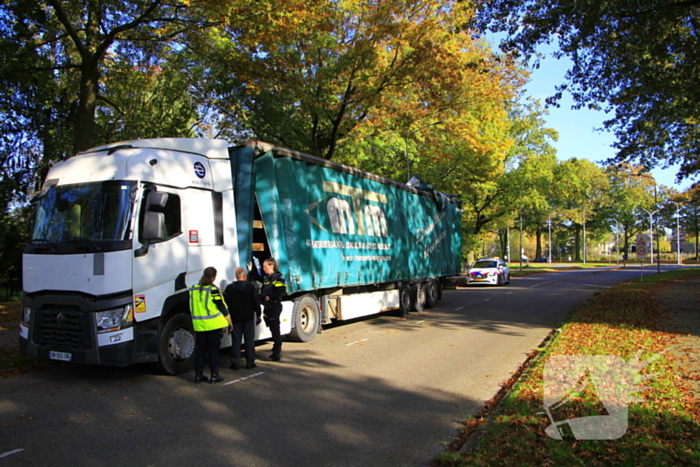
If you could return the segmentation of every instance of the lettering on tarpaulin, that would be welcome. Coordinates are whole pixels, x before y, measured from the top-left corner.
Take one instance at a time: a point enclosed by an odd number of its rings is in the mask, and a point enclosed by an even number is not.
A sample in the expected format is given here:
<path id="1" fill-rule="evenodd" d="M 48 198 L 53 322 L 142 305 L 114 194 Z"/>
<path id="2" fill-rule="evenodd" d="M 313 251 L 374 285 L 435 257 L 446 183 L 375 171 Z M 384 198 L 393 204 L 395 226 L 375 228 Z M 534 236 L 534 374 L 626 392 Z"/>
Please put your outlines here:
<path id="1" fill-rule="evenodd" d="M 427 248 L 424 251 L 423 257 L 426 258 L 429 256 L 442 241 L 446 236 L 446 232 L 444 230 L 431 245 Z"/>
<path id="2" fill-rule="evenodd" d="M 354 234 L 381 237 L 388 237 L 388 231 L 385 212 L 379 204 L 388 204 L 388 199 L 386 195 L 329 181 L 323 181 L 323 188 L 324 192 L 350 197 L 350 201 L 335 196 L 330 198 L 326 205 L 327 212 L 330 219 L 332 232 L 342 234 Z"/>

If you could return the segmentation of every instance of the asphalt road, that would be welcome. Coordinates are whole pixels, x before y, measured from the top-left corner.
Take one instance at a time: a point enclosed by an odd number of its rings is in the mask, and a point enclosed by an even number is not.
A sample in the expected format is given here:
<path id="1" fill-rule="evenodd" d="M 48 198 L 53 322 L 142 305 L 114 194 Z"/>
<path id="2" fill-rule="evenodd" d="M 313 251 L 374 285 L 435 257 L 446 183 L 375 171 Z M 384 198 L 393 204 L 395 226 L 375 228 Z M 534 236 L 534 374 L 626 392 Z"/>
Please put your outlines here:
<path id="1" fill-rule="evenodd" d="M 223 370 L 224 384 L 192 384 L 190 374 L 177 377 L 155 376 L 147 365 L 123 369 L 69 365 L 47 371 L 0 379 L 0 464 L 10 465 L 135 466 L 185 465 L 288 466 L 362 466 L 373 465 L 426 466 L 453 440 L 464 418 L 479 411 L 546 335 L 566 317 L 569 311 L 598 290 L 640 275 L 639 269 L 568 271 L 514 278 L 509 286 L 446 290 L 438 307 L 403 319 L 395 316 L 379 315 L 327 329 L 311 343 L 284 343 L 282 363 L 258 362 L 258 369 L 237 371 Z M 270 343 L 258 345 L 258 358 L 269 354 Z"/>

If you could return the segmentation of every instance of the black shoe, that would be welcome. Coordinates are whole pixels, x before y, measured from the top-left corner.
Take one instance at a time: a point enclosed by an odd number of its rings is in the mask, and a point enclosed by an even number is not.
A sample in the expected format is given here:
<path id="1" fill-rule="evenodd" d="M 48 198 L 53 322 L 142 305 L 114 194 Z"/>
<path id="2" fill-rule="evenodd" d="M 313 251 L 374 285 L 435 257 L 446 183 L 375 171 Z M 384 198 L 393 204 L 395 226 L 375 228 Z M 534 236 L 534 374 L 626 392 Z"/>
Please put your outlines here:
<path id="1" fill-rule="evenodd" d="M 258 366 L 254 363 L 247 363 L 245 368 L 248 369 L 252 369 L 257 367 Z"/>
<path id="2" fill-rule="evenodd" d="M 272 355 L 268 356 L 266 360 L 269 361 L 276 361 L 276 362 L 281 360 L 281 356 L 278 354 L 270 354 Z"/>
<path id="3" fill-rule="evenodd" d="M 207 382 L 210 380 L 203 374 L 202 370 L 198 370 L 200 371 L 196 371 L 194 382 L 197 383 L 203 382 Z"/>
<path id="4" fill-rule="evenodd" d="M 224 378 L 220 376 L 219 375 L 217 370 L 216 372 L 212 372 L 211 377 L 209 382 L 212 384 L 222 382 L 224 381 Z"/>
<path id="5" fill-rule="evenodd" d="M 231 363 L 230 368 L 230 369 L 235 370 L 239 370 L 240 368 L 240 367 L 239 363 Z"/>

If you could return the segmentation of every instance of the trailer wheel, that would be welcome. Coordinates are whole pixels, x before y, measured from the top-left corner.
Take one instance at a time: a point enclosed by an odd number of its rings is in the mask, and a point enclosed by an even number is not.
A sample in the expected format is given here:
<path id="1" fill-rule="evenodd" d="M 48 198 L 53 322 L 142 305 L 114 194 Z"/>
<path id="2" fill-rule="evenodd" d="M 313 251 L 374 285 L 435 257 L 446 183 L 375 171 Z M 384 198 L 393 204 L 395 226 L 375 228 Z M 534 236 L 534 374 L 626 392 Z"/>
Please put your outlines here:
<path id="1" fill-rule="evenodd" d="M 195 344 L 196 340 L 191 318 L 188 314 L 179 313 L 170 317 L 164 325 L 160 335 L 159 346 L 159 360 L 157 364 L 158 371 L 163 374 L 174 375 L 183 373 L 193 368 Z"/>
<path id="2" fill-rule="evenodd" d="M 399 316 L 403 317 L 407 317 L 411 309 L 412 300 L 411 297 L 411 290 L 410 285 L 406 284 L 401 284 L 399 287 L 399 305 L 398 312 Z"/>
<path id="3" fill-rule="evenodd" d="M 439 299 L 440 294 L 439 285 L 436 280 L 431 280 L 425 285 L 426 291 L 426 301 L 425 308 L 433 308 L 437 303 Z"/>
<path id="4" fill-rule="evenodd" d="M 288 337 L 291 340 L 301 342 L 308 342 L 312 340 L 318 332 L 319 320 L 319 307 L 317 302 L 311 295 L 306 295 L 295 301 L 292 317 L 292 327 Z"/>
<path id="5" fill-rule="evenodd" d="M 412 309 L 419 312 L 424 310 L 426 303 L 427 297 L 425 284 L 420 283 L 412 285 Z"/>

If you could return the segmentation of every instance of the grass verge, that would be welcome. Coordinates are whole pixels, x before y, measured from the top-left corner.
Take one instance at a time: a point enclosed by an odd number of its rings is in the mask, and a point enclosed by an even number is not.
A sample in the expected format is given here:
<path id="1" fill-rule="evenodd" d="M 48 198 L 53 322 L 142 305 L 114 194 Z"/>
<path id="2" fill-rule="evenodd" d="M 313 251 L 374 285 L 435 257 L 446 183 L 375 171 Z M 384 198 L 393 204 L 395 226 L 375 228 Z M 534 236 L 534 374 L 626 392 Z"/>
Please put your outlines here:
<path id="1" fill-rule="evenodd" d="M 466 438 L 486 419 L 486 413 L 466 421 L 462 436 L 434 463 L 441 466 L 532 465 L 581 465 L 592 466 L 623 465 L 700 465 L 700 403 L 687 391 L 686 382 L 690 376 L 671 353 L 661 355 L 637 374 L 654 376 L 645 381 L 633 381 L 647 387 L 634 394 L 640 401 L 628 403 L 627 424 L 623 437 L 611 440 L 577 440 L 570 431 L 560 440 L 550 438 L 545 431 L 551 422 L 543 410 L 545 364 L 551 356 L 593 355 L 621 357 L 629 365 L 639 350 L 642 361 L 670 348 L 682 336 L 663 331 L 666 312 L 656 298 L 666 282 L 699 275 L 699 270 L 681 270 L 645 277 L 644 282 L 631 281 L 598 293 L 584 305 L 573 312 L 568 322 L 560 328 L 534 359 L 501 401 L 487 429 L 475 448 L 464 453 L 459 451 Z M 600 395 L 589 385 L 567 399 L 566 403 L 557 408 L 555 420 L 561 421 L 577 417 L 606 414 Z"/>

